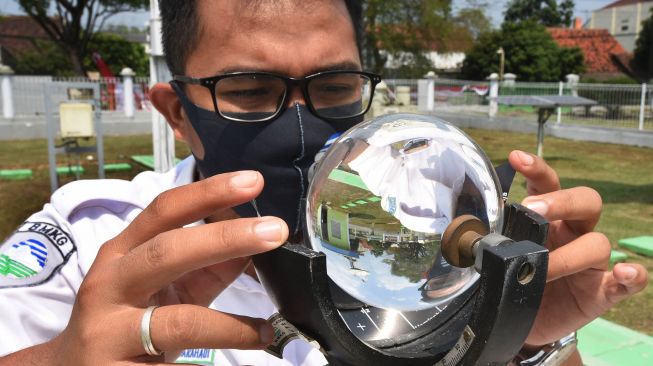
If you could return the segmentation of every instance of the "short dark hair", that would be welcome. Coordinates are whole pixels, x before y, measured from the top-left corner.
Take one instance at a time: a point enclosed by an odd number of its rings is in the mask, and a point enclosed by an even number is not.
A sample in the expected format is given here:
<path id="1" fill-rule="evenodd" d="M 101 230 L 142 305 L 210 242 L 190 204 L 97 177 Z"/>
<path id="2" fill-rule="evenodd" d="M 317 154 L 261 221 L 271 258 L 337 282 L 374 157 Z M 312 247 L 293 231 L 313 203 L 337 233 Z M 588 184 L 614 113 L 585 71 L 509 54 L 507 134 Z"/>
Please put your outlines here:
<path id="1" fill-rule="evenodd" d="M 192 50 L 196 47 L 199 33 L 197 14 L 197 0 L 159 0 L 160 11 L 162 26 L 162 43 L 166 62 L 171 72 L 179 75 L 184 74 L 186 61 Z M 360 0 L 344 0 L 354 27 L 357 45 L 360 53 L 362 41 L 362 6 Z"/>

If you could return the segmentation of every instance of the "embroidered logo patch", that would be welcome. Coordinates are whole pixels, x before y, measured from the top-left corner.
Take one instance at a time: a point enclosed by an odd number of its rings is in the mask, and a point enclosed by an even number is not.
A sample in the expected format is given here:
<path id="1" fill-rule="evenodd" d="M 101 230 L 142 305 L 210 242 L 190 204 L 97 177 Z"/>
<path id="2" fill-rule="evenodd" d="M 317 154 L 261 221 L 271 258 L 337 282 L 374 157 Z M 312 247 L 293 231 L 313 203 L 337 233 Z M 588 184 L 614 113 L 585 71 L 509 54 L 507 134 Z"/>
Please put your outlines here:
<path id="1" fill-rule="evenodd" d="M 48 280 L 56 270 L 66 263 L 68 259 L 75 249 L 75 245 L 69 235 L 59 227 L 52 224 L 40 222 L 25 222 L 0 247 L 0 288 L 31 286 L 40 284 Z"/>
<path id="2" fill-rule="evenodd" d="M 213 365 L 215 360 L 215 350 L 205 349 L 188 349 L 183 351 L 175 362 L 176 363 L 186 363 L 206 365 Z"/>

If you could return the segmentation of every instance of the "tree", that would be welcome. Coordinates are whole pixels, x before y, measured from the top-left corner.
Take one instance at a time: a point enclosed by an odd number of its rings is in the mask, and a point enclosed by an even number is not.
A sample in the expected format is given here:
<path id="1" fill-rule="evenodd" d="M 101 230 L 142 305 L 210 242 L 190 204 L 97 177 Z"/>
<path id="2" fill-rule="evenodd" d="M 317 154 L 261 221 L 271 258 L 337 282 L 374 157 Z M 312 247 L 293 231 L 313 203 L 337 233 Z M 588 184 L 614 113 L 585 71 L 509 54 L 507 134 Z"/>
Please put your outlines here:
<path id="1" fill-rule="evenodd" d="M 119 13 L 144 8 L 150 3 L 146 0 L 18 0 L 19 4 L 25 13 L 35 20 L 44 30 L 57 47 L 64 53 L 71 64 L 74 72 L 79 75 L 85 75 L 84 59 L 88 54 L 89 44 L 97 31 L 101 29 L 106 20 Z M 54 8 L 54 15 L 48 10 Z"/>
<path id="2" fill-rule="evenodd" d="M 459 10 L 457 14 L 453 19 L 454 23 L 464 29 L 468 30 L 474 39 L 478 39 L 481 34 L 491 31 L 492 27 L 490 19 L 486 16 L 486 12 L 482 9 L 478 8 L 464 8 Z"/>
<path id="3" fill-rule="evenodd" d="M 432 64 L 423 53 L 432 50 L 434 44 L 442 44 L 451 26 L 451 0 L 403 0 L 397 1 L 375 0 L 369 0 L 364 2 L 363 8 L 365 33 L 363 54 L 366 67 L 377 72 L 382 72 L 389 56 L 403 65 L 404 71 L 421 76 L 422 71 L 432 69 Z"/>
<path id="4" fill-rule="evenodd" d="M 651 9 L 651 16 L 642 23 L 642 27 L 637 39 L 634 54 L 633 63 L 636 69 L 641 76 L 642 81 L 646 81 L 653 78 L 653 9 Z"/>
<path id="5" fill-rule="evenodd" d="M 558 46 L 544 26 L 531 21 L 525 21 L 518 23 L 504 23 L 500 30 L 487 33 L 481 35 L 473 48 L 468 54 L 464 62 L 462 71 L 466 78 L 475 79 L 483 79 L 492 73 L 499 72 L 499 56 L 496 51 L 502 47 L 505 53 L 505 71 L 516 74 L 520 80 L 529 81 L 560 81 L 569 73 L 580 73 L 584 70 L 582 52 L 577 48 L 567 48 Z"/>
<path id="6" fill-rule="evenodd" d="M 511 0 L 508 4 L 504 14 L 505 18 L 505 22 L 509 22 L 534 21 L 548 27 L 559 27 L 563 26 L 568 27 L 571 25 L 573 18 L 573 12 L 575 4 L 573 0 L 562 0 L 559 5 L 555 0 Z"/>
<path id="7" fill-rule="evenodd" d="M 491 7 L 490 3 L 485 0 L 465 0 L 466 6 L 460 9 L 454 17 L 453 20 L 454 24 L 463 29 L 467 30 L 475 41 L 482 34 L 492 30 L 492 23 L 486 14 L 488 13 L 488 8 Z"/>
<path id="8" fill-rule="evenodd" d="M 131 67 L 137 75 L 147 75 L 149 71 L 149 60 L 142 44 L 130 42 L 117 35 L 99 32 L 93 37 L 88 46 L 89 51 L 82 61 L 85 70 L 97 70 L 92 58 L 92 52 L 98 52 L 115 75 L 119 74 L 123 67 Z M 18 74 L 29 75 L 40 75 L 71 76 L 76 74 L 65 53 L 51 41 L 37 40 L 35 44 L 37 51 L 28 52 L 18 55 L 15 70 Z"/>

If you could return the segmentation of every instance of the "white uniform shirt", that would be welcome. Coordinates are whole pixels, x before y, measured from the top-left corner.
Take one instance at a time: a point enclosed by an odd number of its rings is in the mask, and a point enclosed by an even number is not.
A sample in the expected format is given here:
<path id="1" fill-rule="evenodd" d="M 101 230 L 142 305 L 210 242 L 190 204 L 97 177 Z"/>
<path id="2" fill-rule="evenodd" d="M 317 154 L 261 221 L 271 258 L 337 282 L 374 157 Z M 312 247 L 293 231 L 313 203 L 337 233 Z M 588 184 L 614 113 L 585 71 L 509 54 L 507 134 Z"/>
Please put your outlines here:
<path id="1" fill-rule="evenodd" d="M 57 335 L 66 327 L 78 289 L 94 260 L 101 245 L 118 234 L 161 192 L 192 182 L 195 162 L 189 157 L 168 173 L 143 172 L 131 181 L 113 180 L 93 180 L 73 182 L 57 190 L 41 212 L 34 214 L 0 246 L 0 356 L 45 342 Z M 259 350 L 186 350 L 178 361 L 212 365 L 324 365 L 328 362 L 319 351 L 304 341 L 294 340 L 284 349 L 283 360 Z M 211 308 L 234 314 L 268 319 L 276 310 L 260 284 L 248 275 L 242 274 L 211 303 Z"/>

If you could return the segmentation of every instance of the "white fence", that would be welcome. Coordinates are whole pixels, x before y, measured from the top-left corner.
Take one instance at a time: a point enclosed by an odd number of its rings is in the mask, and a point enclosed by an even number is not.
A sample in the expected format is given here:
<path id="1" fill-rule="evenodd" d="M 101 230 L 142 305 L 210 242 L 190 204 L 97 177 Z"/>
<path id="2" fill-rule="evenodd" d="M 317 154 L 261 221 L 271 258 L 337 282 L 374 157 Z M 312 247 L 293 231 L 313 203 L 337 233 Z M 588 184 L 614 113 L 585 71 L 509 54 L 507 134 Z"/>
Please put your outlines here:
<path id="1" fill-rule="evenodd" d="M 608 127 L 631 128 L 653 130 L 653 85 L 580 84 L 571 82 L 548 83 L 510 82 L 499 83 L 495 81 L 498 85 L 497 95 L 575 95 L 595 100 L 598 105 L 590 107 L 568 107 L 559 109 L 550 121 L 558 123 L 584 124 Z M 100 83 L 102 97 L 101 106 L 103 111 L 119 111 L 129 115 L 129 111 L 125 111 L 124 99 L 125 85 L 133 85 L 134 109 L 139 110 L 152 110 L 148 96 L 149 84 L 149 77 L 134 77 L 131 83 L 125 83 L 123 78 L 103 78 L 99 80 L 92 80 L 85 78 L 62 78 L 47 76 L 22 76 L 0 75 L 2 80 L 0 103 L 12 103 L 11 110 L 0 104 L 4 118 L 40 115 L 44 113 L 44 84 L 52 82 L 67 82 Z M 450 111 L 457 113 L 488 113 L 492 114 L 489 99 L 492 82 L 467 80 L 435 79 L 432 84 L 435 110 Z M 386 79 L 388 101 L 416 106 L 419 99 L 418 80 L 402 79 Z M 536 111 L 531 107 L 498 106 L 497 116 L 505 116 L 529 118 Z M 7 98 L 6 90 L 10 90 L 11 98 Z"/>
<path id="2" fill-rule="evenodd" d="M 644 129 L 653 131 L 653 85 L 641 84 L 625 84 L 621 85 L 607 84 L 550 83 L 514 82 L 510 83 L 498 83 L 498 95 L 570 95 L 583 97 L 596 101 L 597 105 L 589 107 L 571 107 L 559 108 L 551 120 L 557 123 L 584 124 L 607 127 Z M 453 110 L 459 113 L 465 113 L 466 109 L 461 106 L 469 106 L 468 113 L 477 113 L 483 111 L 489 113 L 489 95 L 490 83 L 483 81 L 468 81 L 435 79 L 435 105 L 437 110 Z M 525 117 L 536 114 L 535 107 L 515 107 L 498 105 L 498 116 Z M 488 106 L 486 110 L 472 107 Z"/>
<path id="3" fill-rule="evenodd" d="M 8 118 L 26 116 L 43 115 L 45 111 L 44 97 L 45 83 L 69 82 L 94 84 L 99 83 L 101 92 L 101 107 L 103 111 L 113 111 L 129 113 L 129 111 L 125 111 L 124 95 L 125 91 L 123 78 L 103 78 L 96 80 L 80 77 L 27 76 L 10 76 L 11 84 L 13 108 L 13 115 Z M 149 99 L 149 77 L 134 77 L 132 80 L 134 101 L 133 105 L 136 110 L 151 110 Z M 79 90 L 68 90 L 68 98 L 73 100 L 76 96 L 83 97 L 84 92 Z M 0 109 L 4 110 L 4 106 L 0 104 Z M 7 98 L 0 98 L 3 102 Z"/>

